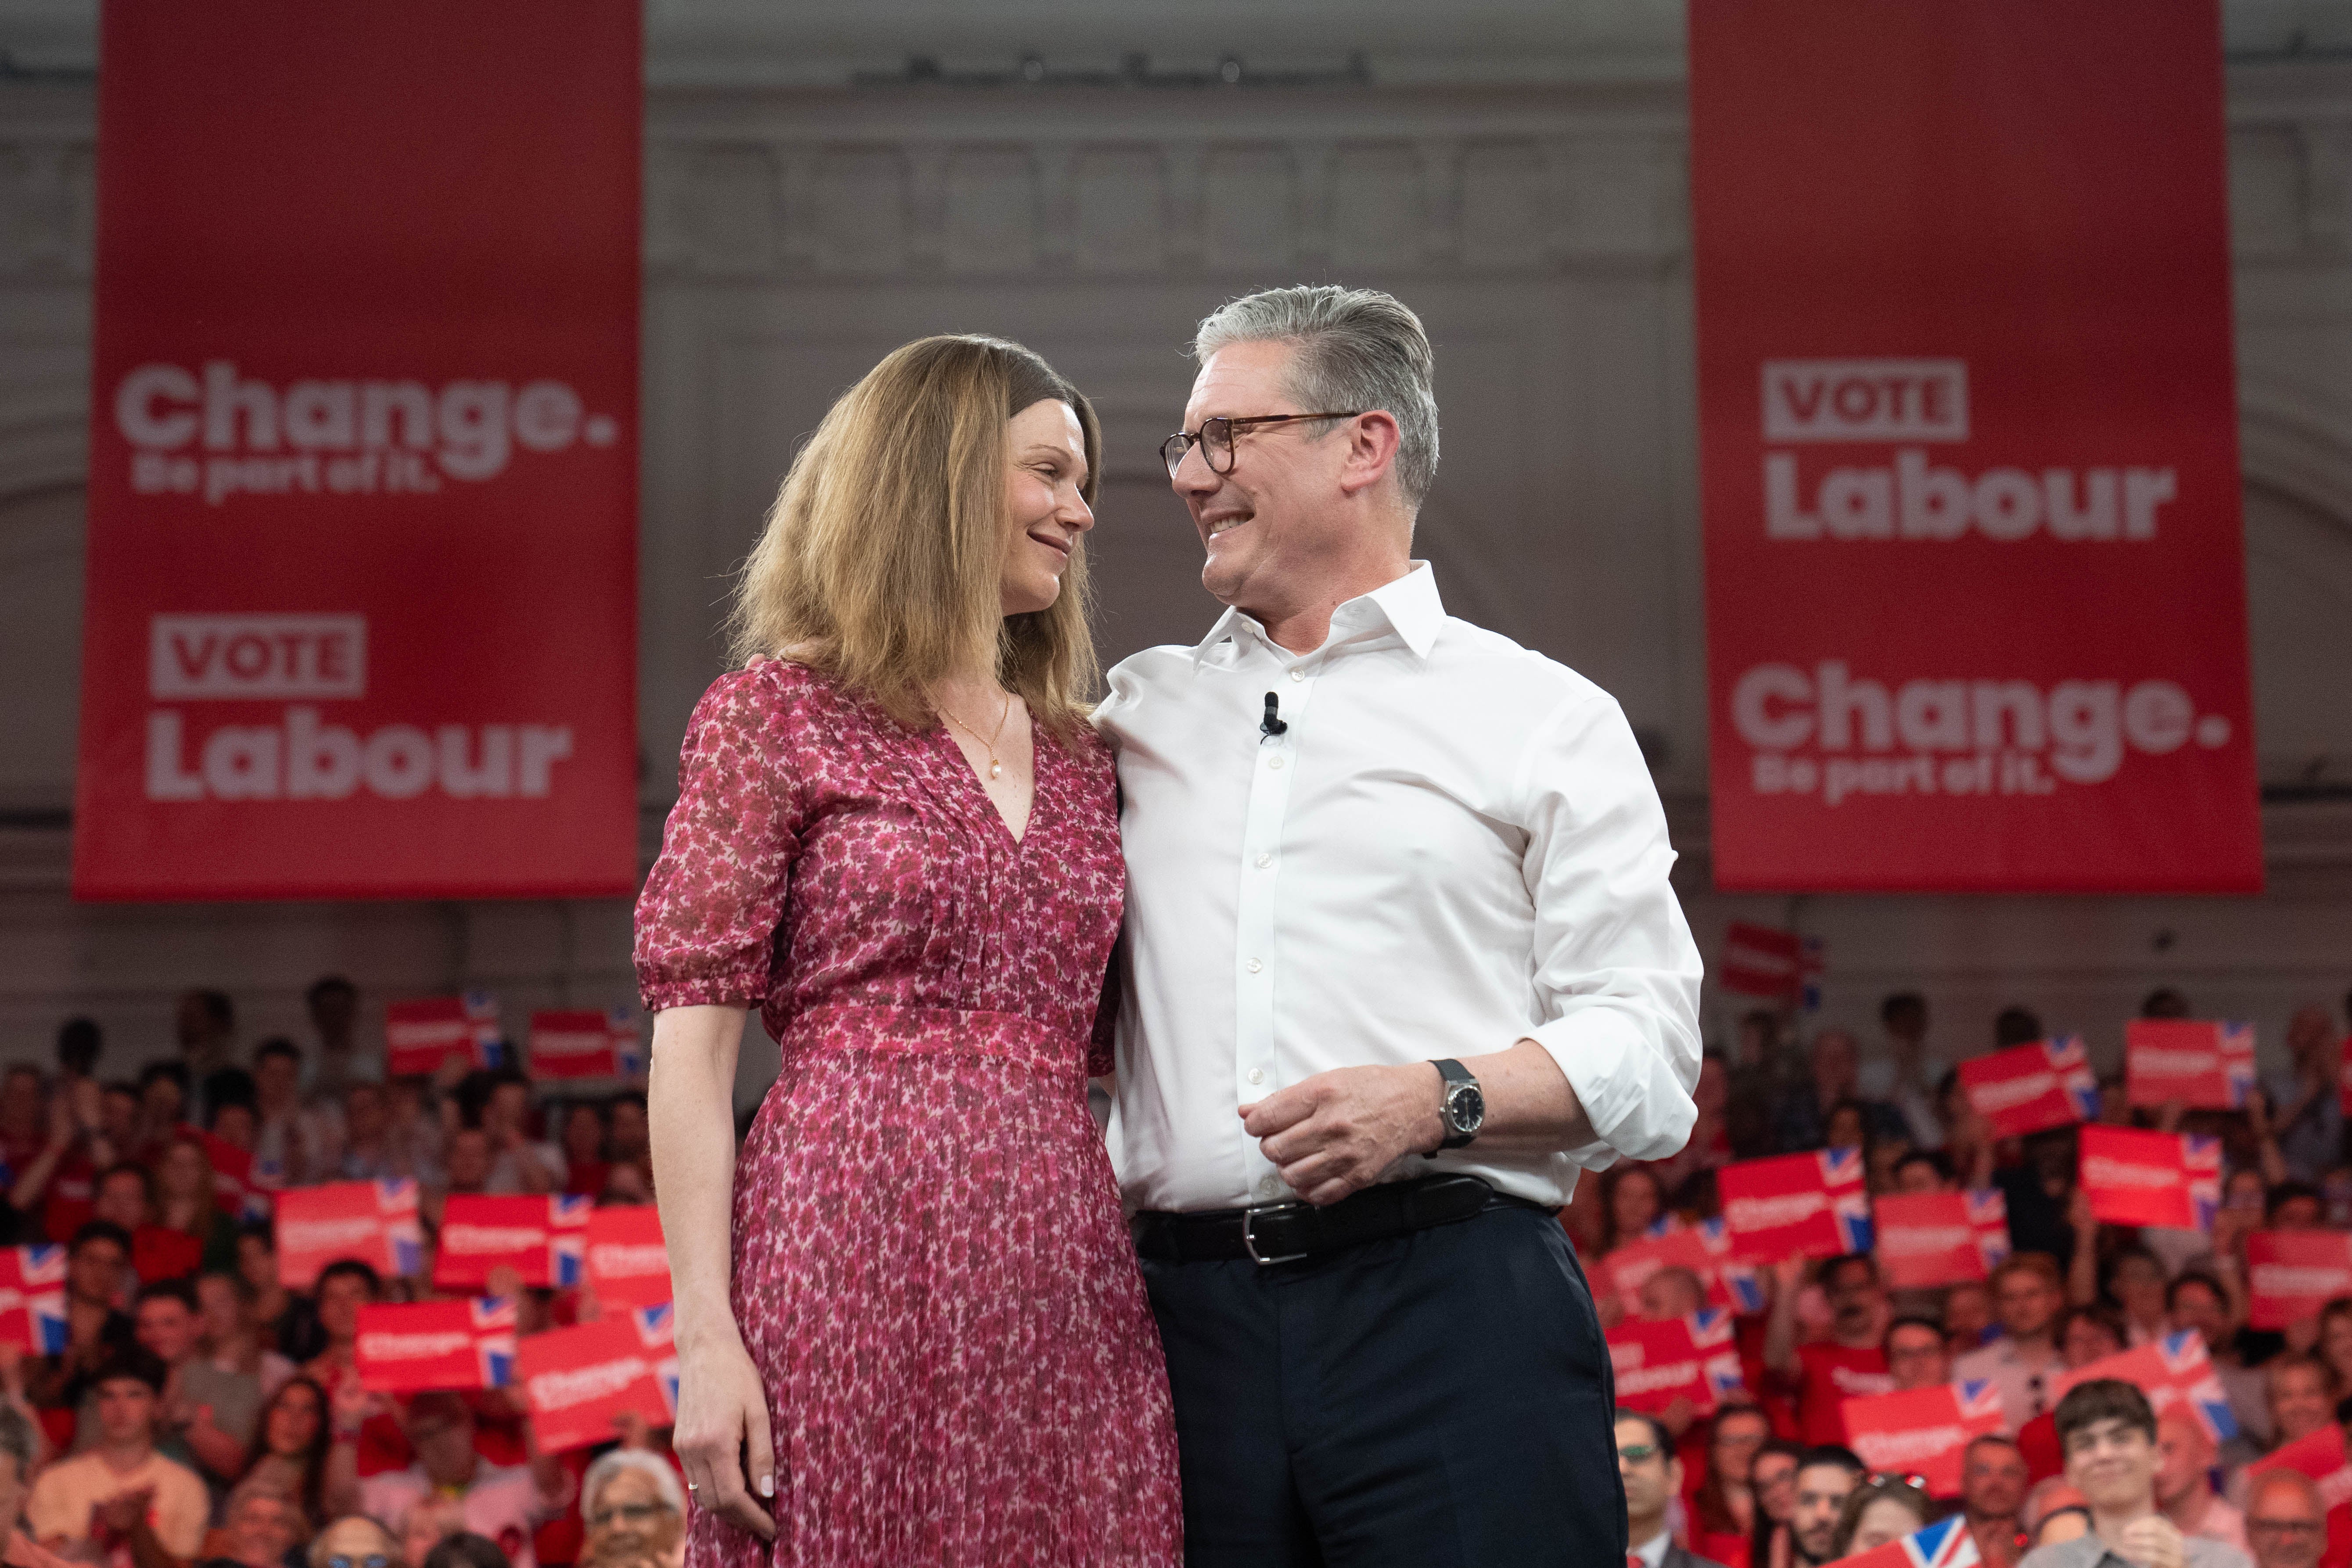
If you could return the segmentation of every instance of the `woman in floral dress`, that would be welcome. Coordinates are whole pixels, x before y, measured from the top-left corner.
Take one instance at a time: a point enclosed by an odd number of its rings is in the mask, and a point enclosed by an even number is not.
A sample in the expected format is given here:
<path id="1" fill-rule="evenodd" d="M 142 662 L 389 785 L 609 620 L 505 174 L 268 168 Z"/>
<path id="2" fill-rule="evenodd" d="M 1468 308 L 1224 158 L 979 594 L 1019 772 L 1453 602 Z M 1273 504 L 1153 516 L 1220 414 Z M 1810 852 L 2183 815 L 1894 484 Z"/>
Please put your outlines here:
<path id="1" fill-rule="evenodd" d="M 681 1384 L 676 1442 L 696 1497 L 688 1568 L 906 1564 L 1175 1564 L 1182 1555 L 1175 1447 L 1165 1370 L 1102 1145 L 1086 1104 L 1086 1078 L 1110 1068 L 1096 1015 L 1124 894 L 1112 765 L 1078 702 L 1093 674 L 1082 574 L 1100 437 L 1084 397 L 1026 349 L 992 339 L 948 336 L 901 348 L 842 397 L 793 467 L 740 587 L 733 625 L 741 668 L 711 685 L 688 728 L 678 798 L 637 909 L 635 967 L 655 1026 L 650 1104 L 654 1164 L 675 1287 Z M 782 1045 L 781 1070 L 736 1156 L 730 1100 L 747 1008 Z"/>

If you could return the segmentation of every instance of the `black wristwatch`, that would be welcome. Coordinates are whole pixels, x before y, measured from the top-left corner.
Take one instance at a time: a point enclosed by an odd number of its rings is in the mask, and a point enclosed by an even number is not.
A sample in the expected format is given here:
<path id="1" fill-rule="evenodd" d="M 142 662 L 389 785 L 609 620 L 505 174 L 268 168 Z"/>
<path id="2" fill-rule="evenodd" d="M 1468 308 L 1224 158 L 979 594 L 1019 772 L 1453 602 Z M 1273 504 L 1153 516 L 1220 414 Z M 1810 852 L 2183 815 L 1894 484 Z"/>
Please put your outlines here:
<path id="1" fill-rule="evenodd" d="M 1459 1061 L 1440 1058 L 1433 1063 L 1444 1079 L 1440 1115 L 1447 1133 L 1437 1148 L 1442 1151 L 1461 1148 L 1470 1143 L 1481 1131 L 1486 1112 L 1482 1089 L 1477 1080 Z"/>

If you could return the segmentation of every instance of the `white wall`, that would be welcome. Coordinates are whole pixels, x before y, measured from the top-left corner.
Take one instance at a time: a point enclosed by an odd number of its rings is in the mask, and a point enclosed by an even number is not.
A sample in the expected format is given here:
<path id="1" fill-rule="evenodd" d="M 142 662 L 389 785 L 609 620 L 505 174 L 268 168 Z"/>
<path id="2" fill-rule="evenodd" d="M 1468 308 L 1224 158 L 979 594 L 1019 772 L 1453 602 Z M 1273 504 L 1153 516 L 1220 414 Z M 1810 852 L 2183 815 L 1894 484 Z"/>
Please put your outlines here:
<path id="1" fill-rule="evenodd" d="M 1831 940 L 1827 1016 L 1863 1024 L 1887 986 L 1923 984 L 1948 1052 L 1984 1045 L 1994 1009 L 2020 1000 L 2111 1047 L 2130 1004 L 2158 982 L 2180 984 L 2204 1010 L 2257 1017 L 2272 1042 L 2292 1005 L 2352 986 L 2352 801 L 2274 802 L 2264 814 L 2272 891 L 2252 900 L 1724 899 L 1706 881 L 1705 715 L 1678 13 L 1655 0 L 1570 7 L 1493 4 L 1446 14 L 1400 5 L 1196 8 L 1177 29 L 1201 63 L 1222 37 L 1259 67 L 1335 71 L 1361 46 L 1374 85 L 1236 89 L 843 87 L 920 48 L 960 67 L 1003 68 L 1028 50 L 1087 65 L 1162 39 L 1171 19 L 1129 5 L 757 7 L 677 2 L 649 12 L 641 705 L 650 850 L 687 710 L 719 665 L 712 632 L 725 584 L 795 445 L 835 393 L 895 343 L 932 330 L 995 331 L 1032 342 L 1099 399 L 1108 440 L 1098 551 L 1106 656 L 1205 628 L 1195 543 L 1153 455 L 1183 403 L 1189 325 L 1228 295 L 1269 283 L 1331 279 L 1391 288 L 1423 312 L 1439 346 L 1446 456 L 1421 534 L 1451 607 L 1580 667 L 1618 694 L 1650 746 L 1683 849 L 1686 904 L 1708 952 L 1727 918 L 1793 919 Z M 69 1009 L 100 1016 L 126 1064 L 165 1047 L 170 996 L 185 984 L 224 984 L 246 1008 L 247 1037 L 294 1025 L 300 985 L 330 967 L 353 973 L 373 998 L 474 983 L 499 987 L 511 1008 L 625 999 L 628 910 L 622 903 L 82 908 L 66 900 L 89 317 L 91 86 L 70 70 L 88 41 L 80 6 L 0 7 L 0 39 L 68 74 L 0 83 L 0 1056 L 34 1055 Z M 2258 722 L 2266 782 L 2352 784 L 2352 64 L 2272 60 L 2231 68 L 2231 153 Z M 2258 49 L 2294 5 L 2233 5 L 2231 26 Z"/>

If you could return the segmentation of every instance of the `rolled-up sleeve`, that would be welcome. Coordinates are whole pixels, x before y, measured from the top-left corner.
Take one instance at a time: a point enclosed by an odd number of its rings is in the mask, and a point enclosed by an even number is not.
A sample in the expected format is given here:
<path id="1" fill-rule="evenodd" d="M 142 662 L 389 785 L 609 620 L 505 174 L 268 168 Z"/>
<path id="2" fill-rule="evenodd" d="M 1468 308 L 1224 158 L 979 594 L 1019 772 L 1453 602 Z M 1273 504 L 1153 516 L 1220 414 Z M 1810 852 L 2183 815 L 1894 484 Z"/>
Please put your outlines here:
<path id="1" fill-rule="evenodd" d="M 768 994 L 776 943 L 799 842 L 800 814 L 791 772 L 793 715 L 773 667 L 764 666 L 719 678 L 700 700 L 689 723 L 682 752 L 679 795 L 666 822 L 662 852 L 647 877 L 635 910 L 635 964 L 641 995 L 647 1011 L 695 1005 L 760 1005 Z"/>
<path id="2" fill-rule="evenodd" d="M 1616 702 L 1602 693 L 1573 700 L 1531 734 L 1514 790 L 1528 836 L 1523 868 L 1534 909 L 1533 975 L 1541 1022 L 1528 1033 L 1553 1057 L 1577 1095 L 1598 1137 L 1566 1152 L 1576 1165 L 1600 1170 L 1620 1156 L 1641 1160 L 1666 1159 L 1682 1150 L 1696 1117 L 1691 1094 L 1701 1060 L 1696 1013 L 1703 966 L 1668 878 L 1674 860 L 1663 809 L 1633 732 Z"/>

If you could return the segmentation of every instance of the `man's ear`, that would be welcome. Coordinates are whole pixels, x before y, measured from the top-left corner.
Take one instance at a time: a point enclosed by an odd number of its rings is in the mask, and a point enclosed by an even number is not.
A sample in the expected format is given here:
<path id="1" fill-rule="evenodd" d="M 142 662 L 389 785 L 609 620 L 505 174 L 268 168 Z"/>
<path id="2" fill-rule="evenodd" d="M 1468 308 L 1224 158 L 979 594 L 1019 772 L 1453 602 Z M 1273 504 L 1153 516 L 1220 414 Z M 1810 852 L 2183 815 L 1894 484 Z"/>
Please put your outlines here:
<path id="1" fill-rule="evenodd" d="M 1357 416 L 1348 431 L 1349 447 L 1343 461 L 1340 483 L 1344 494 L 1354 495 L 1377 484 L 1391 471 L 1401 443 L 1401 432 L 1394 416 L 1383 410 L 1374 410 Z"/>

